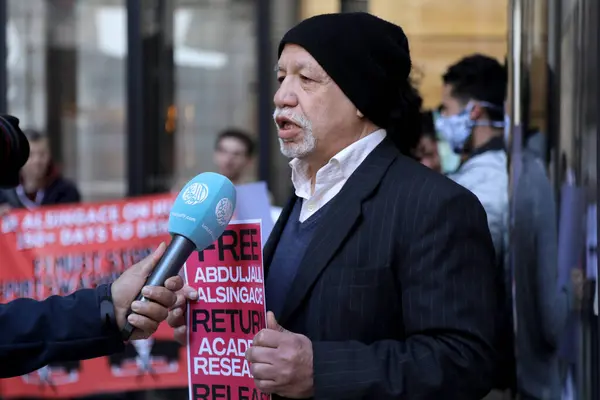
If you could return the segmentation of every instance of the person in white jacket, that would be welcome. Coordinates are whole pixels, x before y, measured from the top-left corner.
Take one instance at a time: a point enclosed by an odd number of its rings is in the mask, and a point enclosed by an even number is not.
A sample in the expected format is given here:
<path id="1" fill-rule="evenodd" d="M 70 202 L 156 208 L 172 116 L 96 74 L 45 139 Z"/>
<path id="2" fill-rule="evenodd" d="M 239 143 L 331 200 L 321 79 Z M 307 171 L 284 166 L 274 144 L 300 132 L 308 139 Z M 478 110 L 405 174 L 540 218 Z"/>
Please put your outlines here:
<path id="1" fill-rule="evenodd" d="M 503 258 L 505 252 L 508 217 L 508 181 L 507 158 L 503 137 L 504 129 L 504 102 L 506 94 L 507 80 L 506 70 L 496 59 L 479 54 L 475 54 L 464 58 L 448 68 L 443 77 L 442 108 L 441 114 L 436 120 L 436 128 L 439 133 L 461 157 L 461 162 L 457 170 L 448 176 L 468 189 L 476 195 L 486 210 L 490 230 L 499 260 Z"/>

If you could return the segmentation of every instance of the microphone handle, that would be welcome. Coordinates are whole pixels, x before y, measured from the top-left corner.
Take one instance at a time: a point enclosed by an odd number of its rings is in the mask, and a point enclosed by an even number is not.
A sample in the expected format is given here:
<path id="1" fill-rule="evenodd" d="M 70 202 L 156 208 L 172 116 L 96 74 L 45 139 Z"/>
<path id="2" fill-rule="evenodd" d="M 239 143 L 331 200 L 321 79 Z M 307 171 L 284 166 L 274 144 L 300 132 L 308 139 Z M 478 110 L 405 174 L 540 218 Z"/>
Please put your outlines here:
<path id="1" fill-rule="evenodd" d="M 165 281 L 169 278 L 178 275 L 179 271 L 196 247 L 194 243 L 185 237 L 174 233 L 173 238 L 151 274 L 147 279 L 144 286 L 164 286 Z M 129 340 L 135 328 L 127 320 L 125 325 L 121 332 L 124 341 Z M 135 300 L 142 301 L 149 301 L 140 292 Z M 127 314 L 127 317 L 132 311 L 130 308 Z"/>

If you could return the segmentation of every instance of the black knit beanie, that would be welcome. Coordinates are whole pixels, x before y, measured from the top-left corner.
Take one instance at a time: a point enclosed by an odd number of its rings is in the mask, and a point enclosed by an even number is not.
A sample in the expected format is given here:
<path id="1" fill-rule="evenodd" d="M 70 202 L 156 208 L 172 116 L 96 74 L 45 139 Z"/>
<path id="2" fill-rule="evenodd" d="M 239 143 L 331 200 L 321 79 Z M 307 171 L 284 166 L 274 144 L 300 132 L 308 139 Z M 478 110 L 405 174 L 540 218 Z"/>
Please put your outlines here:
<path id="1" fill-rule="evenodd" d="M 286 44 L 295 44 L 305 49 L 321 66 L 352 102 L 367 118 L 381 128 L 388 129 L 392 113 L 403 104 L 402 93 L 406 92 L 411 66 L 410 52 L 407 38 L 400 27 L 368 13 L 356 12 L 352 13 L 324 14 L 312 17 L 302 21 L 286 33 L 279 44 L 278 56 L 280 56 Z"/>
<path id="2" fill-rule="evenodd" d="M 20 170 L 27 161 L 29 157 L 30 150 L 28 141 L 19 126 L 19 121 L 16 117 L 8 115 L 2 115 L 0 118 L 0 187 L 14 187 L 18 185 L 19 181 L 19 176 Z"/>

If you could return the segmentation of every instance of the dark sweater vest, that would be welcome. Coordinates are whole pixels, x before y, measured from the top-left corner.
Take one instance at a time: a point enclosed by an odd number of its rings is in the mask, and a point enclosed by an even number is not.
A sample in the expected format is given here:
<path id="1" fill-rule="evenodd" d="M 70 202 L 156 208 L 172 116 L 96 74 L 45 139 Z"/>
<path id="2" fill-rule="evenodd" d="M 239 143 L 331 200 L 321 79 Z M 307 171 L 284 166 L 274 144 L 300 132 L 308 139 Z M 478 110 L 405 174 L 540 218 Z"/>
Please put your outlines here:
<path id="1" fill-rule="evenodd" d="M 282 233 L 273 257 L 266 281 L 265 289 L 267 310 L 274 312 L 276 319 L 280 316 L 287 294 L 290 290 L 299 267 L 308 247 L 328 208 L 332 201 L 330 201 L 302 223 L 299 220 L 303 199 L 297 199 L 292 211 Z"/>

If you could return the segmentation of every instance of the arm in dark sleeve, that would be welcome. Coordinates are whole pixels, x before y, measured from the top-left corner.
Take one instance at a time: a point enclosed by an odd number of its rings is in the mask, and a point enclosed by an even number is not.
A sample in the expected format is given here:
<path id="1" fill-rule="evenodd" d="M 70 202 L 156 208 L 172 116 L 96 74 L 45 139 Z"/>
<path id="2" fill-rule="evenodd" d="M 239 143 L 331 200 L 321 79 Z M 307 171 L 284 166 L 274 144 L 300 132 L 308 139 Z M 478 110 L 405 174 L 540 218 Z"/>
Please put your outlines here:
<path id="1" fill-rule="evenodd" d="M 51 362 L 89 359 L 122 351 L 124 345 L 116 326 L 111 327 L 101 322 L 100 299 L 111 292 L 108 285 L 102 285 L 95 289 L 82 289 L 66 297 L 52 296 L 42 302 L 29 299 L 18 299 L 0 306 L 0 378 L 22 375 L 36 370 Z"/>
<path id="2" fill-rule="evenodd" d="M 402 259 L 394 268 L 402 292 L 403 318 L 406 340 L 380 340 L 369 345 L 358 342 L 313 342 L 313 352 L 315 398 L 324 399 L 467 399 L 482 399 L 493 386 L 493 369 L 497 356 L 494 349 L 497 302 L 496 288 L 500 283 L 494 264 L 494 250 L 488 227 L 485 211 L 473 194 L 463 191 L 439 205 L 425 201 L 415 202 L 415 215 L 421 219 L 409 247 L 400 250 Z"/>

